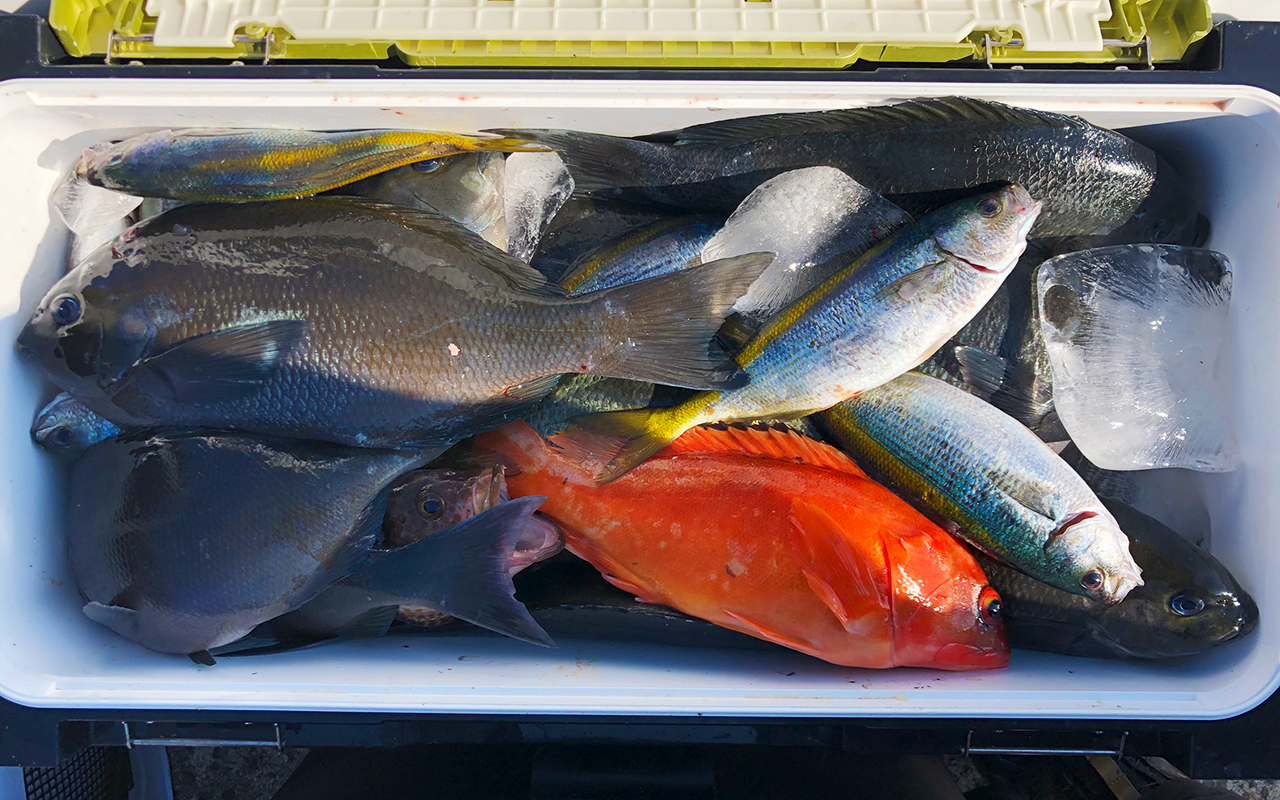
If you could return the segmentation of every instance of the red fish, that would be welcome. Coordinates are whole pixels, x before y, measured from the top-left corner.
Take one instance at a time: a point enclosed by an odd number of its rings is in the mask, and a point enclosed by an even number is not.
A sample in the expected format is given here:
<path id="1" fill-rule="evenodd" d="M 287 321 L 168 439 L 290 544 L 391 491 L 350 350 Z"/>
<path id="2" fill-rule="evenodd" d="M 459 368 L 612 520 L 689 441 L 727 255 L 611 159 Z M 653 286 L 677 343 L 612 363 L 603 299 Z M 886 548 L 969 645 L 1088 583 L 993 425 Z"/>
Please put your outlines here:
<path id="1" fill-rule="evenodd" d="M 524 423 L 517 422 L 477 438 L 479 447 L 496 453 L 506 467 L 511 496 L 543 495 L 549 498 L 540 510 L 563 527 L 568 549 L 593 564 L 607 580 L 645 602 L 664 604 L 708 621 L 841 665 L 878 668 L 912 666 L 954 670 L 1004 667 L 1010 654 L 1000 618 L 1000 600 L 971 555 L 953 538 L 885 488 L 869 479 L 848 457 L 833 448 L 786 429 L 712 426 L 692 429 L 646 463 L 612 483 L 595 487 L 592 466 L 573 462 Z"/>

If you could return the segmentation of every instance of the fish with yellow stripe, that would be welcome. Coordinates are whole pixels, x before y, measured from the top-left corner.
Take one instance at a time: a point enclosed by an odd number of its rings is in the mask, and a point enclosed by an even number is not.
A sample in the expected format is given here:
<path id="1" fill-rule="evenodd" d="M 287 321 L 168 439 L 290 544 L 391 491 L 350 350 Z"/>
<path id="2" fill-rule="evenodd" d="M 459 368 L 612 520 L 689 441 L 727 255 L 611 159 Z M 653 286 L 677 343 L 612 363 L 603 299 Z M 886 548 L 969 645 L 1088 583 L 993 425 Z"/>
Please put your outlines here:
<path id="1" fill-rule="evenodd" d="M 596 291 L 674 272 L 699 263 L 703 248 L 723 227 L 725 218 L 713 215 L 696 215 L 659 220 L 606 242 L 578 258 L 560 280 L 560 285 L 573 295 Z"/>
<path id="2" fill-rule="evenodd" d="M 943 207 L 871 250 L 774 317 L 741 351 L 736 359 L 750 380 L 743 388 L 701 392 L 671 408 L 607 413 L 582 417 L 561 439 L 576 457 L 594 466 L 596 479 L 602 483 L 619 477 L 695 425 L 714 422 L 801 416 L 828 408 L 847 398 L 897 377 L 926 359 L 977 314 L 998 289 L 1026 246 L 1026 236 L 1042 207 L 1021 185 L 1010 184 Z"/>
<path id="3" fill-rule="evenodd" d="M 1134 588 L 1143 585 L 1142 571 L 1131 556 L 1128 538 L 1110 511 L 1070 466 L 1017 420 L 968 392 L 931 377 L 911 372 L 839 404 L 814 418 L 826 435 L 892 489 L 975 546 L 1024 573 L 1064 591 L 1109 604 L 1120 602 Z"/>
<path id="4" fill-rule="evenodd" d="M 328 191 L 381 172 L 420 161 L 475 151 L 521 152 L 547 150 L 545 146 L 524 138 L 480 136 L 442 132 L 387 129 L 325 132 L 280 129 L 189 129 L 156 131 L 85 150 L 75 169 L 75 176 L 89 184 L 134 195 L 194 202 L 226 202 L 288 199 Z"/>

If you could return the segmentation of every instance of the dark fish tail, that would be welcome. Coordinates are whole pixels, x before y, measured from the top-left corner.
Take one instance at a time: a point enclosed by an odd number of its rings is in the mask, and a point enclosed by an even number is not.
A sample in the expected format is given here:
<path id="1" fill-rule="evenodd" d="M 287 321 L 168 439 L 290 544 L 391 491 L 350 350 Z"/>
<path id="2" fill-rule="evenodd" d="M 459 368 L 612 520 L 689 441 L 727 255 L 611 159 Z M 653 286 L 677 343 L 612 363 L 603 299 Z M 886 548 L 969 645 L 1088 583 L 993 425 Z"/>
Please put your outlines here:
<path id="1" fill-rule="evenodd" d="M 677 182 L 663 168 L 680 155 L 676 148 L 668 145 L 602 134 L 553 129 L 549 130 L 494 130 L 486 132 L 524 139 L 532 139 L 558 152 L 574 180 L 575 191 L 581 193 L 597 192 L 625 186 L 663 186 Z"/>
<path id="2" fill-rule="evenodd" d="M 400 605 L 426 606 L 499 633 L 536 644 L 552 647 L 554 643 L 517 599 L 509 571 L 512 556 L 518 544 L 527 536 L 532 514 L 545 501 L 545 497 L 526 497 L 506 502 L 400 549 L 375 553 L 352 579 L 383 593 L 400 597 Z"/>
<path id="3" fill-rule="evenodd" d="M 723 259 L 673 274 L 646 280 L 583 296 L 592 299 L 591 313 L 620 317 L 629 323 L 619 341 L 604 342 L 591 372 L 606 376 L 697 389 L 727 389 L 745 385 L 746 377 L 737 364 L 712 343 L 714 336 L 733 306 L 772 261 L 772 254 L 755 253 Z"/>

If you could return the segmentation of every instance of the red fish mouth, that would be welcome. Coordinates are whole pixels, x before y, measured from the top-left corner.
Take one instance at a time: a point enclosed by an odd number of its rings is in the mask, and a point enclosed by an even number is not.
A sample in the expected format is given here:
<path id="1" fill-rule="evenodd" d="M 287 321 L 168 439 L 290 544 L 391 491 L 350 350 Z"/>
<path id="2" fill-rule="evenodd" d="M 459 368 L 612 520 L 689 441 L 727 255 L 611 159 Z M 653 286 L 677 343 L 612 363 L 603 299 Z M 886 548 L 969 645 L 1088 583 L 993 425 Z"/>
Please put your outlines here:
<path id="1" fill-rule="evenodd" d="M 937 666 L 944 669 L 996 669 L 1006 667 L 1010 661 L 1010 652 L 1006 649 L 982 647 L 953 642 L 947 644 L 938 650 L 934 657 L 934 661 Z"/>

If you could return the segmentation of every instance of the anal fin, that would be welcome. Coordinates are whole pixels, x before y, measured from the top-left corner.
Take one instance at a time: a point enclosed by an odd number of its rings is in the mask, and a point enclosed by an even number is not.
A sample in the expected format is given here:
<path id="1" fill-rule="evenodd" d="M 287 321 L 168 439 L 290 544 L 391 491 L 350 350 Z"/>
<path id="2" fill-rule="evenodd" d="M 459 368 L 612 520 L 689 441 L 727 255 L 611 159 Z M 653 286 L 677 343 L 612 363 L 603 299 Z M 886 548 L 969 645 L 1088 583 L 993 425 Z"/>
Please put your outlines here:
<path id="1" fill-rule="evenodd" d="M 722 613 L 746 629 L 745 632 L 772 643 L 813 656 L 821 658 L 818 648 L 812 643 L 776 631 L 764 624 L 729 609 L 722 609 Z"/>

